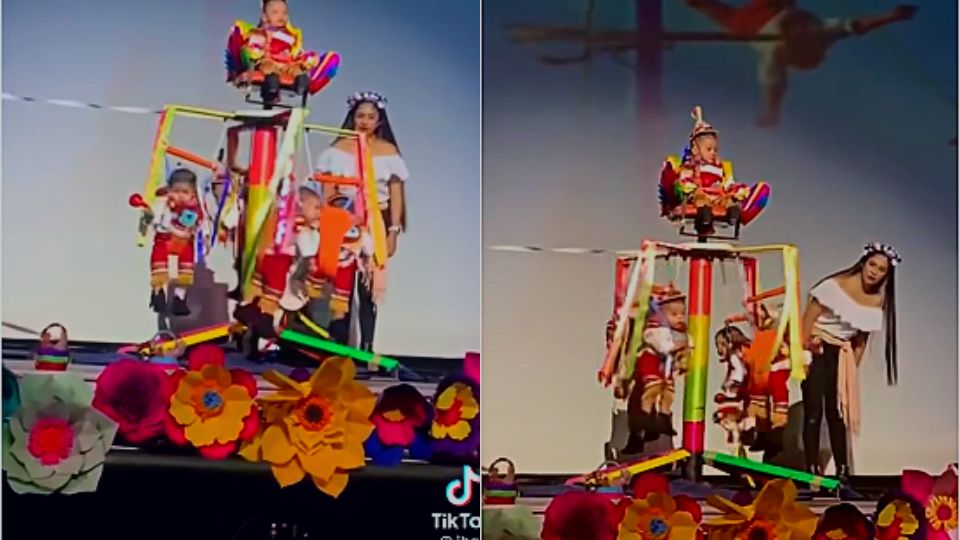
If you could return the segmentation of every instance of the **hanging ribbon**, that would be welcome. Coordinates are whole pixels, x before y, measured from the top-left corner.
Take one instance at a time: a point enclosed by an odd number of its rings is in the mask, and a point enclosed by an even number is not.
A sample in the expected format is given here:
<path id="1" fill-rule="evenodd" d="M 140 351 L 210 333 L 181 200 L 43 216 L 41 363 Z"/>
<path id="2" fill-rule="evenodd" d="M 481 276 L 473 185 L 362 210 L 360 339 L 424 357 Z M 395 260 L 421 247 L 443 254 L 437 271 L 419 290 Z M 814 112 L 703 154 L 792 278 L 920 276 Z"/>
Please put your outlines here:
<path id="1" fill-rule="evenodd" d="M 640 256 L 637 264 L 640 268 L 640 285 L 636 300 L 638 307 L 633 323 L 633 332 L 628 347 L 623 351 L 627 356 L 621 362 L 624 366 L 624 373 L 632 377 L 635 368 L 636 358 L 643 343 L 643 331 L 649 311 L 655 275 L 657 251 L 657 243 L 645 241 L 642 246 Z M 633 303 L 626 305 L 627 310 L 632 309 Z"/>

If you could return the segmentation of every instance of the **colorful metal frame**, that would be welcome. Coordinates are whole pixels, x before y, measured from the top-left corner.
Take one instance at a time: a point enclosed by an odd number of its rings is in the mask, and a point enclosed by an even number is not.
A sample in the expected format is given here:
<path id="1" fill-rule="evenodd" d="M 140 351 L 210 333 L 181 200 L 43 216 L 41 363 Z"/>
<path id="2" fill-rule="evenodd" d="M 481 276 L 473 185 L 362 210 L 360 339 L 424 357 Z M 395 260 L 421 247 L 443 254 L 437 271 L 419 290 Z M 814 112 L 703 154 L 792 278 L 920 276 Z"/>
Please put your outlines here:
<path id="1" fill-rule="evenodd" d="M 796 247 L 787 243 L 756 246 L 734 246 L 729 244 L 709 243 L 676 244 L 645 240 L 638 252 L 618 256 L 616 294 L 624 290 L 624 299 L 615 303 L 620 306 L 614 335 L 598 377 L 605 386 L 611 383 L 616 372 L 636 357 L 642 342 L 642 326 L 645 320 L 654 281 L 656 261 L 660 259 L 680 258 L 689 261 L 688 326 L 693 343 L 685 377 L 683 412 L 683 448 L 698 460 L 704 453 L 708 360 L 710 348 L 710 320 L 712 313 L 712 262 L 733 259 L 743 263 L 746 278 L 750 285 L 750 297 L 758 294 L 758 268 L 754 255 L 778 251 L 783 258 L 784 276 L 784 301 L 773 351 L 778 351 L 783 340 L 788 338 L 792 377 L 802 381 L 805 375 L 800 334 L 800 305 L 798 255 Z M 635 310 L 633 339 L 628 344 L 626 338 L 630 310 Z M 625 290 L 623 284 L 629 262 L 635 260 Z M 695 466 L 695 475 L 699 475 L 699 466 Z"/>

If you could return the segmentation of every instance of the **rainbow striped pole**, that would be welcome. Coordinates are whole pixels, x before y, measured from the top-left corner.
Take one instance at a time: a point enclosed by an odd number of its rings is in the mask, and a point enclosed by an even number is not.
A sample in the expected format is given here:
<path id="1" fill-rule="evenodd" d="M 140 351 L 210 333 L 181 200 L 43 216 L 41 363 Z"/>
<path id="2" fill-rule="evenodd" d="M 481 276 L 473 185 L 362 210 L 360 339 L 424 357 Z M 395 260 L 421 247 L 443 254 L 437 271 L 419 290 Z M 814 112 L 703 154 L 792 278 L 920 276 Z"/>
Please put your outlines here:
<path id="1" fill-rule="evenodd" d="M 709 351 L 711 347 L 710 330 L 710 323 L 712 296 L 712 260 L 709 253 L 694 251 L 691 255 L 689 266 L 689 297 L 688 326 L 692 341 L 692 349 L 685 378 L 683 409 L 682 447 L 692 455 L 687 462 L 686 474 L 689 480 L 698 481 L 702 473 L 703 455 L 705 444 L 705 425 Z"/>
<path id="2" fill-rule="evenodd" d="M 249 281 L 245 278 L 253 273 L 253 268 L 245 267 L 256 263 L 246 261 L 246 253 L 256 253 L 258 238 L 258 225 L 253 217 L 260 213 L 263 205 L 269 203 L 269 184 L 274 173 L 277 145 L 277 127 L 271 124 L 263 123 L 256 127 L 251 138 L 250 162 L 244 216 L 245 226 L 243 236 L 244 240 L 242 278 L 241 282 L 246 290 L 249 286 Z"/>

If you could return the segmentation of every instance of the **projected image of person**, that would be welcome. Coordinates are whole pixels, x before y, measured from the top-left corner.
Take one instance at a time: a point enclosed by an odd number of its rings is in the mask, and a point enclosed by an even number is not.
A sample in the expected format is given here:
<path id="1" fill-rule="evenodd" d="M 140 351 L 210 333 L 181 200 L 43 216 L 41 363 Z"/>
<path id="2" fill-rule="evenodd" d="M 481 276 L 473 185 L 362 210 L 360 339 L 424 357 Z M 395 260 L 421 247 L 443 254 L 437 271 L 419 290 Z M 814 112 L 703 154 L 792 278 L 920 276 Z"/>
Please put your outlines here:
<path id="1" fill-rule="evenodd" d="M 794 0 L 749 0 L 738 6 L 718 0 L 687 0 L 687 4 L 737 36 L 758 38 L 754 45 L 759 57 L 757 74 L 763 95 L 762 108 L 755 122 L 762 126 L 776 126 L 779 122 L 782 105 L 787 86 L 789 70 L 812 70 L 820 67 L 831 47 L 844 38 L 861 36 L 888 25 L 912 19 L 917 9 L 914 5 L 900 5 L 882 14 L 849 18 L 834 18 L 822 19 L 810 12 L 797 7 Z M 762 39 L 772 35 L 773 39 Z"/>
<path id="2" fill-rule="evenodd" d="M 850 267 L 828 276 L 816 284 L 811 291 L 803 318 L 802 330 L 806 348 L 811 354 L 806 380 L 802 384 L 804 415 L 803 436 L 806 464 L 811 474 L 822 474 L 818 460 L 819 441 L 822 419 L 826 417 L 831 448 L 838 478 L 844 481 L 849 479 L 850 472 L 847 456 L 847 436 L 859 434 L 860 423 L 858 370 L 871 334 L 882 331 L 886 333 L 884 345 L 887 383 L 892 386 L 898 380 L 895 286 L 895 270 L 901 261 L 899 254 L 890 246 L 874 242 L 866 246 L 860 259 Z"/>
<path id="3" fill-rule="evenodd" d="M 343 129 L 356 130 L 366 136 L 373 159 L 373 169 L 377 184 L 379 208 L 387 231 L 387 254 L 392 257 L 396 252 L 400 234 L 406 230 L 406 202 L 404 184 L 410 175 L 400 152 L 387 112 L 387 98 L 376 92 L 366 91 L 353 94 L 347 99 L 348 111 L 342 125 Z M 382 272 L 371 269 L 369 265 L 360 264 L 359 279 L 354 280 L 355 285 L 351 287 L 350 295 L 356 294 L 358 302 L 358 316 L 360 328 L 359 349 L 373 351 L 373 345 L 378 305 L 385 291 L 386 277 Z M 356 144 L 351 139 L 339 138 L 321 154 L 317 168 L 321 173 L 342 176 L 356 176 Z M 351 316 L 349 311 L 346 316 L 337 320 L 330 330 L 335 338 L 344 343 L 349 339 L 349 323 Z M 339 195 L 352 199 L 356 194 L 356 187 L 327 185 L 325 197 L 329 200 Z"/>

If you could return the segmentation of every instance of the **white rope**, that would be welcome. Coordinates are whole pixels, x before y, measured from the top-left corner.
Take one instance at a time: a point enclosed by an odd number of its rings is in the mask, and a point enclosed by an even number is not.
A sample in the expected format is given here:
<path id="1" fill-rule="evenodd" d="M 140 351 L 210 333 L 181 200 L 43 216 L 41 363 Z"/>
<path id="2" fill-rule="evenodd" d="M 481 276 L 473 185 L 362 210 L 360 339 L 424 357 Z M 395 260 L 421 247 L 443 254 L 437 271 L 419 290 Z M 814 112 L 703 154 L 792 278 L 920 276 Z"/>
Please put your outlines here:
<path id="1" fill-rule="evenodd" d="M 129 114 L 148 115 L 161 114 L 161 110 L 146 107 L 136 106 L 120 106 L 106 105 L 75 100 L 63 99 L 46 99 L 27 96 L 20 96 L 7 93 L 2 93 L 2 99 L 5 101 L 10 101 L 26 103 L 34 103 L 69 108 L 93 110 L 102 110 Z"/>

